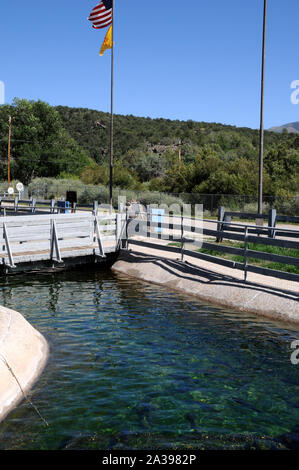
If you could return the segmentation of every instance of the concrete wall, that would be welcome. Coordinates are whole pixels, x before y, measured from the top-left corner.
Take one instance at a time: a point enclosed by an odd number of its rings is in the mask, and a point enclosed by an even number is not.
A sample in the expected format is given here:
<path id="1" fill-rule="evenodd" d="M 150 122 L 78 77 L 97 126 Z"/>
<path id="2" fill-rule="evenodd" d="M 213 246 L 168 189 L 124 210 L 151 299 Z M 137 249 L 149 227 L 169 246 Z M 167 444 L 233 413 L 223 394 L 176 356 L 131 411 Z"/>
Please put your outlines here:
<path id="1" fill-rule="evenodd" d="M 143 253 L 122 251 L 120 256 L 112 268 L 116 272 L 125 274 L 146 281 L 156 283 L 218 305 L 231 308 L 240 311 L 244 311 L 277 320 L 299 325 L 299 293 L 284 290 L 279 288 L 280 280 L 275 287 L 267 286 L 257 282 L 247 282 L 228 275 L 217 272 L 217 266 L 213 266 L 214 272 L 206 268 L 203 263 L 199 262 L 199 266 L 183 263 L 177 260 L 150 255 Z"/>

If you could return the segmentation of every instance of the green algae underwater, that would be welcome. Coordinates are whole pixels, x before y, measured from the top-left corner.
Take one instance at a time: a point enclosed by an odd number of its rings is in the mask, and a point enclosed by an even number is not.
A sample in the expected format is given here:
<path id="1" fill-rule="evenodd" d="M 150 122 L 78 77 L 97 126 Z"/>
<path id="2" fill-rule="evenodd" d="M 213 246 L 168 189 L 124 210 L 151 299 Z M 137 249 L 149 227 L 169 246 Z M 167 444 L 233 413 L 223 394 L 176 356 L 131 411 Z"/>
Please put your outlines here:
<path id="1" fill-rule="evenodd" d="M 99 271 L 91 270 L 8 277 L 0 280 L 0 304 L 18 311 L 47 338 L 50 348 L 50 356 L 46 368 L 29 394 L 31 400 L 50 425 L 45 425 L 31 405 L 24 400 L 0 425 L 0 449 L 4 450 L 111 449 L 175 450 L 186 449 L 299 449 L 299 408 L 298 404 L 299 366 L 291 363 L 291 342 L 299 339 L 298 328 L 204 303 L 161 287 L 116 274 L 107 269 Z"/>

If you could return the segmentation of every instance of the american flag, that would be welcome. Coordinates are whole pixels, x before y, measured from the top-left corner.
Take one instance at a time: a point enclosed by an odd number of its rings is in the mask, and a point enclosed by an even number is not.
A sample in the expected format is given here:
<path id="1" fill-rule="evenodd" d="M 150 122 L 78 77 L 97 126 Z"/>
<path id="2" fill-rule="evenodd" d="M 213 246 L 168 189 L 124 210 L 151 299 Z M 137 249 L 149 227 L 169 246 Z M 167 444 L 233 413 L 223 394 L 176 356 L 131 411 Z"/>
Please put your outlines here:
<path id="1" fill-rule="evenodd" d="M 99 4 L 94 7 L 88 19 L 93 23 L 93 28 L 98 29 L 104 28 L 111 25 L 112 23 L 112 19 L 113 1 L 111 0 L 102 0 Z"/>

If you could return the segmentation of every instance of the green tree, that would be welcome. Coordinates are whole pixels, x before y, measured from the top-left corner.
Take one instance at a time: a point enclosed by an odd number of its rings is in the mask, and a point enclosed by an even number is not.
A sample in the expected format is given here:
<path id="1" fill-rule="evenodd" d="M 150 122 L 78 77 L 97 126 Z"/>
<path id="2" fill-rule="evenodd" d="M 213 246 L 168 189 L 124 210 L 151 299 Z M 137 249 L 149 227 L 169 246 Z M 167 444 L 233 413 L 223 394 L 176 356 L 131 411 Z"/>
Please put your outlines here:
<path id="1" fill-rule="evenodd" d="M 41 101 L 34 102 L 25 100 L 15 99 L 12 106 L 0 108 L 0 119 L 5 145 L 6 123 L 10 114 L 13 118 L 11 148 L 12 162 L 11 169 L 12 177 L 20 180 L 27 184 L 35 177 L 40 176 L 56 176 L 63 171 L 76 174 L 84 166 L 90 163 L 90 159 L 63 127 L 61 118 L 58 112 L 52 107 Z M 0 157 L 2 161 L 6 158 L 6 147 L 0 146 Z"/>

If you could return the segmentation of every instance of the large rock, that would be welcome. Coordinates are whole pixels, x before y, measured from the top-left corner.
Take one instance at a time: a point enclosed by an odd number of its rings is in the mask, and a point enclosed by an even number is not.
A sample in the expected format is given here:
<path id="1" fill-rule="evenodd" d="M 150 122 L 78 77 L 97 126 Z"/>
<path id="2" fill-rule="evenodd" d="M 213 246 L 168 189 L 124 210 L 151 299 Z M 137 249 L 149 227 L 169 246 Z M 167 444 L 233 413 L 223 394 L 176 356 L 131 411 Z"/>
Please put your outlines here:
<path id="1" fill-rule="evenodd" d="M 20 313 L 0 306 L 0 422 L 24 398 L 24 394 L 28 392 L 43 370 L 46 364 L 49 349 L 47 342 L 43 336 L 27 322 Z"/>

